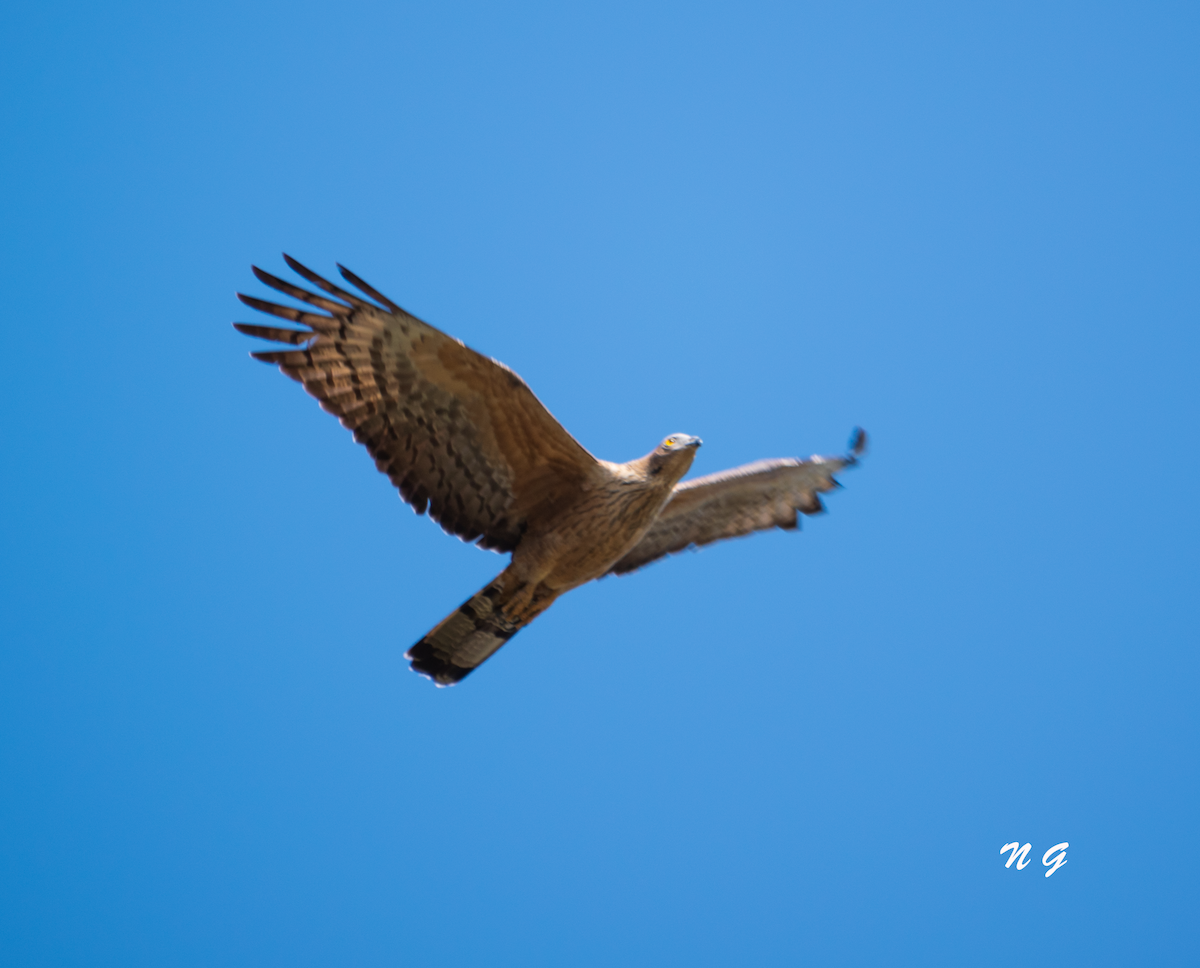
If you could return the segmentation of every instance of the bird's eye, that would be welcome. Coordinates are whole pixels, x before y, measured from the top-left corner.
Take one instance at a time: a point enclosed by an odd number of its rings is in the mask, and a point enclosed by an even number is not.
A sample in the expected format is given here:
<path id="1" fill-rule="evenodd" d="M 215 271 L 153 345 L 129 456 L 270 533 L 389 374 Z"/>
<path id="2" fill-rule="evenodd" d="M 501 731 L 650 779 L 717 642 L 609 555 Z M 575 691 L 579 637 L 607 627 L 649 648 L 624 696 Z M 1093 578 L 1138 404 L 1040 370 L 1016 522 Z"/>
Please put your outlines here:
<path id="1" fill-rule="evenodd" d="M 669 447 L 674 445 L 676 442 L 676 438 L 673 436 L 666 439 L 665 445 Z"/>

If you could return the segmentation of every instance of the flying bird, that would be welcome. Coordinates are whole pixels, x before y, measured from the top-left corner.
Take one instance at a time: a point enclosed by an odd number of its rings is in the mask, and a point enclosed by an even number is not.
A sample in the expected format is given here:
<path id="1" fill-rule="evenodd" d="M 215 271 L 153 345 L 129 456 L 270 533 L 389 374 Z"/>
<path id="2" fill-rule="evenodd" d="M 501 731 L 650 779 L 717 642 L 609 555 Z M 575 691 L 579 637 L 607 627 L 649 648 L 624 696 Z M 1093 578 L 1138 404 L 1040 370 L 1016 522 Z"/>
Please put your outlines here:
<path id="1" fill-rule="evenodd" d="M 359 293 L 346 291 L 284 254 L 287 264 L 321 293 L 310 291 L 252 266 L 259 281 L 305 305 L 303 310 L 238 293 L 245 305 L 297 325 L 288 327 L 233 323 L 239 332 L 296 348 L 251 353 L 298 382 L 348 429 L 419 515 L 427 512 L 445 531 L 487 549 L 512 555 L 509 566 L 408 650 L 411 667 L 441 686 L 459 682 L 566 592 L 603 575 L 628 573 L 669 554 L 761 530 L 798 528 L 798 512 L 811 515 L 824 510 L 819 495 L 838 486 L 834 473 L 856 463 L 865 446 L 865 433 L 856 429 L 846 456 L 765 460 L 683 482 L 702 440 L 686 433 L 671 434 L 642 458 L 619 464 L 595 458 L 556 420 L 515 372 L 411 315 L 339 264 L 340 273 Z"/>

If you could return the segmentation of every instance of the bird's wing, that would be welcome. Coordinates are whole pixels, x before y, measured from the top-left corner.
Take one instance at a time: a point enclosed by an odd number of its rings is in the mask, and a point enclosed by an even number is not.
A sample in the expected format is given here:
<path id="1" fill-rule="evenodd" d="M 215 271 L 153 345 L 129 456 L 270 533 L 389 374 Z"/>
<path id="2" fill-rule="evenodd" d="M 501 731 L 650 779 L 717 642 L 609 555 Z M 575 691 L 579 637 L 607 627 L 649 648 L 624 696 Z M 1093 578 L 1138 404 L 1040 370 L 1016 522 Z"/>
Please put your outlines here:
<path id="1" fill-rule="evenodd" d="M 842 457 L 814 457 L 808 460 L 788 459 L 763 460 L 676 485 L 672 497 L 642 540 L 610 569 L 610 573 L 621 574 L 633 571 L 665 555 L 770 528 L 795 529 L 799 525 L 797 513 L 816 514 L 824 510 L 819 494 L 840 486 L 833 475 L 856 462 L 865 447 L 865 434 L 859 429 L 852 440 L 852 452 Z"/>
<path id="2" fill-rule="evenodd" d="M 447 531 L 496 551 L 511 551 L 530 522 L 536 524 L 574 494 L 584 482 L 602 472 L 600 463 L 555 420 L 521 378 L 509 369 L 407 313 L 340 265 L 342 275 L 375 303 L 338 287 L 285 255 L 288 265 L 327 296 L 293 285 L 255 267 L 253 271 L 263 283 L 308 305 L 302 310 L 238 294 L 246 305 L 308 328 L 284 328 L 234 323 L 239 332 L 300 347 L 251 354 L 299 382 L 351 431 L 418 514 L 427 511 Z"/>

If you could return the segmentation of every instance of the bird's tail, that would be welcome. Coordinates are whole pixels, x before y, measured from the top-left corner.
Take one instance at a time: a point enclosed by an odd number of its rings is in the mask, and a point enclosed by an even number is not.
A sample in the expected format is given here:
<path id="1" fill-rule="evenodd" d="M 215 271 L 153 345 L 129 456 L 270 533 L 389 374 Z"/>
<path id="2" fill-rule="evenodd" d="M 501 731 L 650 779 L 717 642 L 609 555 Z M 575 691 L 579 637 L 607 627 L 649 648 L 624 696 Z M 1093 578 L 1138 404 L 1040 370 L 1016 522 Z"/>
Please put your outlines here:
<path id="1" fill-rule="evenodd" d="M 521 586 L 506 569 L 466 602 L 450 614 L 406 652 L 413 670 L 431 679 L 440 686 L 451 685 L 459 681 L 484 662 L 517 632 L 548 607 L 554 598 L 547 596 L 540 598 Z"/>

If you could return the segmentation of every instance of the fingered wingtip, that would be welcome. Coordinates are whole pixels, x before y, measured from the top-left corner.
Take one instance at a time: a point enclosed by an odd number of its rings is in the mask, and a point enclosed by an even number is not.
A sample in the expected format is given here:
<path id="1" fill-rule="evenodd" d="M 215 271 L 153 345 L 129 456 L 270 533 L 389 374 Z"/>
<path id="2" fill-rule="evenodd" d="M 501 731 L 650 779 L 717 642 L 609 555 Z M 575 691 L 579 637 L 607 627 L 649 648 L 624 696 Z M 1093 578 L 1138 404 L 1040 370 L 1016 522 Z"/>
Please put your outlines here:
<path id="1" fill-rule="evenodd" d="M 867 433 L 860 427 L 855 427 L 852 433 L 849 446 L 851 455 L 858 457 L 862 455 L 866 452 L 867 444 Z"/>
<path id="2" fill-rule="evenodd" d="M 369 297 L 376 300 L 393 313 L 405 313 L 400 306 L 378 291 L 340 263 L 335 263 L 341 276 L 347 281 Z"/>

